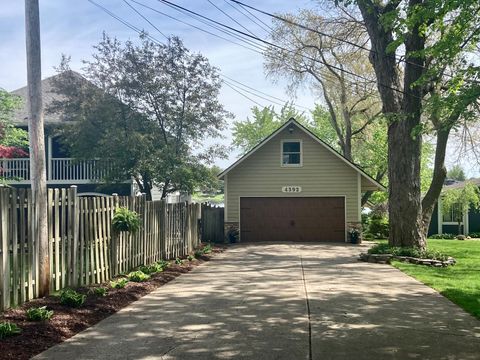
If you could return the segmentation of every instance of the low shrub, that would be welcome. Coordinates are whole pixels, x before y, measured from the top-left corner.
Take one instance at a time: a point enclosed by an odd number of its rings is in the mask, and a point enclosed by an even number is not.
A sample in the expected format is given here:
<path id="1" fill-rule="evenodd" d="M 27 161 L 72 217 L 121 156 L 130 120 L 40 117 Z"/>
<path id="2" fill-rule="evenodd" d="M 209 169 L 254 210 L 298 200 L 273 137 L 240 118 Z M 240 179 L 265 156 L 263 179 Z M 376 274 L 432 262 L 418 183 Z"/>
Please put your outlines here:
<path id="1" fill-rule="evenodd" d="M 134 211 L 132 211 L 124 207 L 120 207 L 115 209 L 115 213 L 112 220 L 112 227 L 114 231 L 119 232 L 125 232 L 136 233 L 140 228 L 140 215 Z"/>
<path id="2" fill-rule="evenodd" d="M 79 307 L 84 304 L 85 301 L 87 296 L 83 294 L 81 294 L 76 291 L 72 289 L 66 289 L 60 292 L 60 303 L 67 306 L 72 307 Z"/>
<path id="3" fill-rule="evenodd" d="M 128 274 L 128 278 L 130 281 L 137 282 L 143 282 L 149 280 L 150 276 L 139 270 L 137 271 L 135 271 Z"/>
<path id="4" fill-rule="evenodd" d="M 190 262 L 194 260 L 194 256 L 190 255 L 188 255 L 187 259 L 189 260 L 187 261 L 191 261 Z"/>
<path id="5" fill-rule="evenodd" d="M 110 282 L 110 286 L 113 288 L 117 289 L 124 288 L 129 281 L 129 280 L 125 278 L 121 278 Z"/>
<path id="6" fill-rule="evenodd" d="M 143 265 L 137 269 L 148 275 L 160 272 L 162 272 L 164 269 L 162 265 L 157 263 L 155 263 L 147 266 Z"/>
<path id="7" fill-rule="evenodd" d="M 203 255 L 203 252 L 200 250 L 196 250 L 194 253 L 194 257 L 198 259 L 199 258 Z"/>
<path id="8" fill-rule="evenodd" d="M 373 236 L 373 238 L 379 239 L 383 239 L 388 238 L 389 234 L 389 223 L 387 218 L 379 215 L 372 215 L 368 226 L 368 230 L 367 232 Z"/>
<path id="9" fill-rule="evenodd" d="M 108 291 L 108 289 L 104 287 L 95 287 L 91 289 L 90 290 L 89 292 L 97 296 L 101 297 L 105 297 L 107 295 Z"/>
<path id="10" fill-rule="evenodd" d="M 161 270 L 164 270 L 170 266 L 170 263 L 168 261 L 164 260 L 160 260 L 155 263 L 158 265 L 163 269 Z"/>
<path id="11" fill-rule="evenodd" d="M 470 236 L 472 238 L 480 238 L 480 232 L 472 232 L 467 235 Z"/>
<path id="12" fill-rule="evenodd" d="M 175 260 L 175 264 L 179 265 L 183 265 L 184 261 L 181 259 L 177 257 Z"/>
<path id="13" fill-rule="evenodd" d="M 433 239 L 455 239 L 456 237 L 456 235 L 448 233 L 443 233 L 445 234 L 434 234 L 429 236 L 428 238 Z"/>
<path id="14" fill-rule="evenodd" d="M 48 320 L 52 317 L 54 313 L 52 310 L 48 310 L 45 305 L 44 307 L 33 307 L 26 310 L 26 316 L 29 321 L 43 321 Z"/>
<path id="15" fill-rule="evenodd" d="M 368 254 L 390 254 L 396 256 L 406 256 L 423 259 L 428 259 L 444 261 L 448 260 L 448 255 L 442 253 L 438 251 L 427 250 L 422 250 L 417 248 L 409 247 L 392 247 L 385 243 L 377 244 L 368 250 Z"/>
<path id="16" fill-rule="evenodd" d="M 8 322 L 0 322 L 0 339 L 3 339 L 10 336 L 16 335 L 21 333 L 21 330 L 16 324 Z"/>
<path id="17" fill-rule="evenodd" d="M 207 254 L 211 252 L 212 251 L 212 247 L 211 244 L 207 244 L 207 245 L 203 247 L 201 251 L 202 251 L 203 254 Z"/>

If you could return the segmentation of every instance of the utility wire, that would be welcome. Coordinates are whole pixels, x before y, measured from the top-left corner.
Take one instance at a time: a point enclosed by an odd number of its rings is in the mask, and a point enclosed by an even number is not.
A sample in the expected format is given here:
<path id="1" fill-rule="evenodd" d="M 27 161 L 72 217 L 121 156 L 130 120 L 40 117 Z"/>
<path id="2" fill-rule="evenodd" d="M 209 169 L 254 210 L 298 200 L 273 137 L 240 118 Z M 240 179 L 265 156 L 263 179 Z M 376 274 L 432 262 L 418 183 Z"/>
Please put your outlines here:
<path id="1" fill-rule="evenodd" d="M 167 41 L 169 40 L 168 36 L 167 36 L 156 26 L 147 18 L 141 13 L 133 6 L 127 1 L 125 0 L 122 1 L 126 4 L 133 10 L 142 18 L 147 22 L 164 37 Z"/>
<path id="2" fill-rule="evenodd" d="M 239 43 L 226 38 L 220 35 L 211 32 L 200 27 L 172 16 L 157 9 L 151 7 L 138 1 L 134 0 L 129 0 L 141 6 L 164 16 L 181 23 L 213 36 L 242 47 L 258 53 L 263 55 L 264 48 L 263 48 L 256 43 L 251 42 L 250 40 L 246 40 L 236 34 L 231 34 L 231 33 L 217 27 L 210 25 L 212 27 L 239 40 L 244 42 L 253 47 L 250 47 Z M 204 23 L 205 23 L 205 19 L 200 19 L 190 16 L 193 18 Z M 174 8 L 174 9 L 183 13 L 180 9 Z"/>
<path id="3" fill-rule="evenodd" d="M 259 21 L 259 22 L 256 21 L 243 12 L 242 10 L 248 10 L 246 9 L 245 9 L 239 5 L 237 5 L 241 8 L 239 8 L 235 6 L 230 2 L 226 0 L 223 1 L 228 4 L 230 6 L 235 10 L 244 16 L 263 30 L 268 33 L 269 33 L 274 30 L 273 29 L 272 27 L 264 22 L 252 13 L 248 11 L 253 17 Z"/>
<path id="4" fill-rule="evenodd" d="M 230 85 L 242 90 L 244 92 L 246 92 L 264 100 L 268 101 L 272 103 L 280 106 L 284 106 L 286 102 L 283 102 L 283 103 L 273 100 L 271 100 L 267 98 L 260 95 L 256 94 L 252 91 L 240 88 L 239 86 L 232 83 L 224 79 L 223 82 Z"/>
<path id="5" fill-rule="evenodd" d="M 243 89 L 239 86 L 225 80 L 222 80 L 223 83 L 236 92 L 250 101 L 261 107 L 266 107 L 243 93 L 245 91 L 255 96 L 276 104 L 282 106 L 289 101 L 284 100 L 270 95 L 262 92 L 229 77 L 220 73 L 219 75 L 252 90 L 256 91 L 261 94 L 268 96 L 277 100 L 281 101 L 283 103 L 279 103 L 271 100 L 247 90 Z M 87 0 L 92 4 L 99 8 L 113 18 L 137 33 L 140 34 L 144 31 L 126 21 L 103 6 L 99 4 L 92 0 Z M 159 40 L 151 35 L 147 34 L 148 38 L 152 41 L 159 45 L 164 45 L 164 43 Z M 296 107 L 300 107 L 304 108 L 308 110 L 308 108 L 292 103 L 292 105 Z M 142 18 L 146 19 L 142 13 Z M 161 33 L 155 26 L 154 28 Z M 151 23 L 149 20 L 148 22 L 150 25 Z"/>
<path id="6" fill-rule="evenodd" d="M 167 0 L 156 0 L 162 3 L 170 5 L 200 17 L 221 26 L 233 31 L 237 32 L 243 35 L 254 39 L 266 45 L 301 56 L 309 60 L 323 64 L 331 68 L 341 72 L 372 83 L 376 81 L 369 79 L 366 77 L 340 67 L 312 57 L 307 55 L 301 54 L 293 50 L 291 50 L 263 39 L 257 37 L 244 32 L 240 30 L 234 28 L 230 26 L 209 18 L 194 11 L 173 3 Z M 397 88 L 392 87 L 389 85 L 378 83 L 379 86 L 402 94 L 407 94 L 407 92 Z M 408 95 L 416 98 L 423 99 L 419 96 L 415 95 L 409 92 Z"/>
<path id="7" fill-rule="evenodd" d="M 227 87 L 228 87 L 243 97 L 254 103 L 262 108 L 266 107 L 266 106 L 254 100 L 241 92 L 229 84 L 225 82 L 224 82 Z"/>
<path id="8" fill-rule="evenodd" d="M 258 12 L 291 25 L 299 27 L 305 30 L 313 32 L 323 36 L 331 38 L 337 41 L 342 42 L 347 44 L 369 52 L 372 52 L 378 55 L 383 56 L 394 59 L 397 61 L 425 69 L 427 69 L 427 67 L 423 65 L 412 62 L 408 60 L 403 57 L 399 57 L 394 55 L 385 54 L 381 54 L 373 49 L 350 41 L 321 31 L 307 26 L 280 16 L 257 8 L 237 0 L 228 0 L 242 7 L 246 10 L 251 9 Z M 444 74 L 447 76 L 452 78 L 455 77 L 451 74 Z"/>
<path id="9" fill-rule="evenodd" d="M 242 28 L 246 31 L 255 36 L 256 35 L 238 21 L 233 17 L 223 10 L 218 6 L 210 0 L 206 0 L 219 11 Z"/>

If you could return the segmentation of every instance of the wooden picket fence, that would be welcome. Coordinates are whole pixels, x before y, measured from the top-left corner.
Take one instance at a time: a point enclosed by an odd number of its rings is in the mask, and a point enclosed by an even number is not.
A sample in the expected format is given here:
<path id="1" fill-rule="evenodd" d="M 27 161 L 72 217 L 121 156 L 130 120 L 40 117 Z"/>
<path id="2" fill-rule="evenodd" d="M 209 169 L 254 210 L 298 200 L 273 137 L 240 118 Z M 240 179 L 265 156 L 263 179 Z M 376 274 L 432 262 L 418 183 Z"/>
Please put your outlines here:
<path id="1" fill-rule="evenodd" d="M 101 283 L 144 264 L 148 265 L 162 259 L 172 259 L 190 254 L 200 243 L 199 223 L 201 216 L 201 208 L 199 204 L 167 204 L 162 201 L 146 201 L 144 196 L 134 197 L 77 197 L 76 186 L 68 189 L 48 189 L 48 224 L 51 279 L 51 291 L 57 291 L 67 287 L 73 287 Z M 32 234 L 33 212 L 31 191 L 26 189 L 0 188 L 0 311 L 23 303 L 37 297 L 38 271 L 38 245 Z M 111 227 L 111 222 L 115 209 L 121 205 L 139 213 L 143 222 L 140 230 L 135 234 L 124 233 L 114 234 Z"/>
<path id="2" fill-rule="evenodd" d="M 208 204 L 202 204 L 202 237 L 206 242 L 223 243 L 225 242 L 224 233 L 224 209 L 225 208 Z"/>

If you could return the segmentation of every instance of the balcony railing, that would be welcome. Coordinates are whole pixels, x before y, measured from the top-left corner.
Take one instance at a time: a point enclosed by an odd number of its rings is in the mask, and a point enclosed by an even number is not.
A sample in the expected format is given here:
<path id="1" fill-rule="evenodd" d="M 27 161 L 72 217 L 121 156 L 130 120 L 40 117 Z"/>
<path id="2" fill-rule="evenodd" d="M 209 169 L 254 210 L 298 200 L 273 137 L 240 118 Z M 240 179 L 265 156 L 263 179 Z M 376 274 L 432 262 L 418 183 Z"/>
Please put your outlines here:
<path id="1" fill-rule="evenodd" d="M 47 163 L 47 182 L 52 183 L 88 183 L 101 181 L 105 176 L 108 170 L 103 166 L 100 165 L 100 160 L 90 160 L 80 161 L 70 158 L 52 158 Z M 8 183 L 27 183 L 31 180 L 30 175 L 30 159 L 0 159 L 0 174 Z"/>

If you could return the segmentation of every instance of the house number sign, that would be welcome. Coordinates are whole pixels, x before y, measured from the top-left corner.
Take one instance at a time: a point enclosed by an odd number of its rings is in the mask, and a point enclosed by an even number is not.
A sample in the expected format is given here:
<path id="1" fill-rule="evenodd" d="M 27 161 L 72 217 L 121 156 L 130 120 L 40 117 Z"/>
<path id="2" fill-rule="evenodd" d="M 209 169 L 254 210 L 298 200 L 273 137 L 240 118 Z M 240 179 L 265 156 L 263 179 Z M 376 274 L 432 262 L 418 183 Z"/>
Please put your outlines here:
<path id="1" fill-rule="evenodd" d="M 303 190 L 302 189 L 300 186 L 283 186 L 282 188 L 282 192 L 287 193 L 299 193 Z"/>

